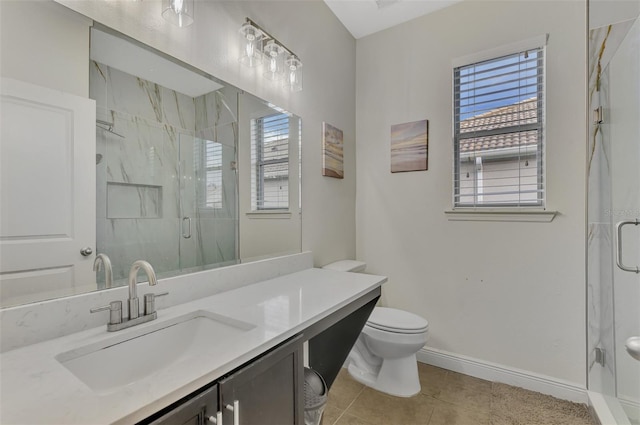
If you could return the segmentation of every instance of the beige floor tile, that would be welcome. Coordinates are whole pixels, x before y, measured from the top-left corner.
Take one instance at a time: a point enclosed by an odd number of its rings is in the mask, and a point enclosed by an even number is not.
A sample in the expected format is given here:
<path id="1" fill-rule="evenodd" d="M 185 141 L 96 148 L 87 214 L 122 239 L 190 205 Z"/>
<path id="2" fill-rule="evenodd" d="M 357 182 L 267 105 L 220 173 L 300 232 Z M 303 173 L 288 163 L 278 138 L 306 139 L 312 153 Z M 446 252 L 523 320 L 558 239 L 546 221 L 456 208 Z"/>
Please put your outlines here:
<path id="1" fill-rule="evenodd" d="M 369 388 L 365 388 L 352 405 L 347 409 L 346 414 L 358 417 L 362 420 L 373 425 L 381 424 L 388 425 L 427 425 L 433 411 L 436 400 L 428 395 L 421 394 L 408 398 L 395 397 L 384 394 Z"/>
<path id="2" fill-rule="evenodd" d="M 489 413 L 484 410 L 479 410 L 459 405 L 456 405 L 440 401 L 437 401 L 432 415 L 428 425 L 489 425 Z"/>
<path id="3" fill-rule="evenodd" d="M 410 398 L 393 397 L 363 386 L 351 378 L 346 370 L 341 371 L 329 394 L 329 401 L 325 410 L 322 425 L 526 425 L 594 425 L 586 406 L 569 402 L 519 388 L 483 380 L 419 363 L 418 367 L 422 388 L 421 394 Z"/>
<path id="4" fill-rule="evenodd" d="M 377 425 L 377 423 L 374 423 L 368 422 L 362 419 L 355 416 L 350 415 L 346 412 L 345 414 L 341 416 L 337 423 L 334 425 Z"/>
<path id="5" fill-rule="evenodd" d="M 436 398 L 442 401 L 463 406 L 469 409 L 473 409 L 489 413 L 491 397 L 491 383 L 492 382 L 454 372 L 448 372 L 445 381 L 445 383 L 440 393 Z"/>
<path id="6" fill-rule="evenodd" d="M 321 423 L 321 425 L 334 425 L 338 419 L 342 414 L 345 411 L 334 406 L 327 404 L 323 412 Z"/>
<path id="7" fill-rule="evenodd" d="M 490 416 L 490 423 L 494 425 L 595 425 L 586 405 L 571 402 L 528 390 L 503 384 L 493 383 Z"/>
<path id="8" fill-rule="evenodd" d="M 447 370 L 433 366 L 418 362 L 418 371 L 421 388 L 421 393 L 437 397 L 441 392 L 444 386 L 447 373 Z"/>
<path id="9" fill-rule="evenodd" d="M 361 393 L 364 388 L 364 386 L 353 379 L 345 368 L 342 368 L 335 380 L 329 392 L 327 405 L 335 407 L 342 410 L 346 409 L 356 398 Z"/>

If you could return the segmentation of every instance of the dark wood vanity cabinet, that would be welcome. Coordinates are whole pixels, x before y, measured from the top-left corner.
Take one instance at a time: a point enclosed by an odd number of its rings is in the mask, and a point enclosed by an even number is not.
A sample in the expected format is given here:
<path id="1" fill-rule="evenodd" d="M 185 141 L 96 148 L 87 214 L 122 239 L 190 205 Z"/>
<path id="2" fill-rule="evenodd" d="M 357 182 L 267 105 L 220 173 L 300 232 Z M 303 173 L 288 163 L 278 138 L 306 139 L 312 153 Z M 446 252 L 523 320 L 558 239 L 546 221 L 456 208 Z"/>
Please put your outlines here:
<path id="1" fill-rule="evenodd" d="M 209 417 L 215 417 L 219 409 L 218 385 L 214 385 L 194 397 L 185 401 L 181 404 L 165 413 L 160 417 L 150 422 L 142 422 L 154 425 L 201 425 L 209 423 Z"/>
<path id="2" fill-rule="evenodd" d="M 302 341 L 299 336 L 254 361 L 245 367 L 219 381 L 220 397 L 224 425 L 299 425 L 303 425 L 303 374 Z"/>
<path id="3" fill-rule="evenodd" d="M 169 425 L 200 425 L 216 423 L 224 425 L 302 425 L 304 420 L 303 379 L 302 337 L 298 336 L 291 339 L 208 386 L 168 407 L 138 424 Z"/>
<path id="4" fill-rule="evenodd" d="M 381 291 L 378 287 L 308 327 L 300 333 L 203 388 L 146 419 L 138 424 L 171 425 L 201 425 L 215 423 L 219 425 L 304 425 L 304 385 L 303 342 L 309 341 L 309 365 L 321 374 L 329 389 L 333 382 L 380 295 Z"/>

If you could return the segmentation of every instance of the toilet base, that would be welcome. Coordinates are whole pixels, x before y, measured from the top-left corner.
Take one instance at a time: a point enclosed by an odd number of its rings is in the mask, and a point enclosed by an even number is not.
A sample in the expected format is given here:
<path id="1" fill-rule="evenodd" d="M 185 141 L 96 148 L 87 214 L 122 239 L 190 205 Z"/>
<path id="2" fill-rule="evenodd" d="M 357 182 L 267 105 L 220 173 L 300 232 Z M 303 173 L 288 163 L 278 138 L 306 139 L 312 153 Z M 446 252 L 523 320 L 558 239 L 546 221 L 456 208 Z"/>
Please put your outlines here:
<path id="1" fill-rule="evenodd" d="M 410 397 L 419 394 L 421 389 L 418 374 L 416 354 L 407 357 L 384 360 L 377 375 L 372 372 L 358 368 L 352 361 L 348 367 L 348 372 L 355 380 L 367 386 L 384 393 L 399 397 Z"/>

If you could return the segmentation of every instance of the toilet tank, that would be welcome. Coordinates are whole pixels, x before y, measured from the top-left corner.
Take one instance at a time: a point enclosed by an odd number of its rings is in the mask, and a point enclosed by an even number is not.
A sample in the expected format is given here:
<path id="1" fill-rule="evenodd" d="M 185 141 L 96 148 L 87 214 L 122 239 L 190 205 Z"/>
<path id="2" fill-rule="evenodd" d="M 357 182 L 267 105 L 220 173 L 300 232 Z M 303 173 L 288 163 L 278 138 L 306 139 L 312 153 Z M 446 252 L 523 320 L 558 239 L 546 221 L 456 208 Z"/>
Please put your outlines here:
<path id="1" fill-rule="evenodd" d="M 326 265 L 321 268 L 328 269 L 337 271 L 348 272 L 352 272 L 359 273 L 364 271 L 366 267 L 366 263 L 360 261 L 352 260 L 340 260 L 342 261 L 337 261 Z"/>

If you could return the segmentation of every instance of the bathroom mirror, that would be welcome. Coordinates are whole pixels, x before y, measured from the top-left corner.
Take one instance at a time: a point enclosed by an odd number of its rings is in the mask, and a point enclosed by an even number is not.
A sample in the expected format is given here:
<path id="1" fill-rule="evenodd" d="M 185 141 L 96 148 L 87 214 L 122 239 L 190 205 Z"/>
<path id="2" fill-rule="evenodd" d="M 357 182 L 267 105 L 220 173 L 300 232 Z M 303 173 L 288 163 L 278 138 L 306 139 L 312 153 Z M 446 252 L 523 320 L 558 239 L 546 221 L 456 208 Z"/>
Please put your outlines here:
<path id="1" fill-rule="evenodd" d="M 282 109 L 99 24 L 91 28 L 90 56 L 87 60 L 89 71 L 89 97 L 96 101 L 95 150 L 86 160 L 95 165 L 95 238 L 95 247 L 77 247 L 83 258 L 74 253 L 75 268 L 83 269 L 83 273 L 59 273 L 61 266 L 41 268 L 34 274 L 32 265 L 20 270 L 1 271 L 0 304 L 5 307 L 118 286 L 126 285 L 130 264 L 139 259 L 149 261 L 161 278 L 301 251 L 300 171 L 301 119 Z M 97 254 L 106 254 L 111 265 L 111 277 L 107 277 L 103 261 L 96 273 L 92 269 Z"/>

